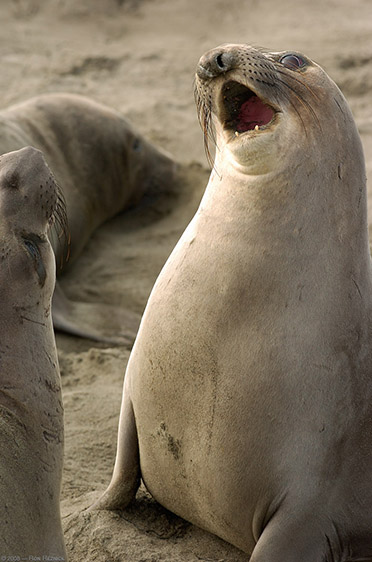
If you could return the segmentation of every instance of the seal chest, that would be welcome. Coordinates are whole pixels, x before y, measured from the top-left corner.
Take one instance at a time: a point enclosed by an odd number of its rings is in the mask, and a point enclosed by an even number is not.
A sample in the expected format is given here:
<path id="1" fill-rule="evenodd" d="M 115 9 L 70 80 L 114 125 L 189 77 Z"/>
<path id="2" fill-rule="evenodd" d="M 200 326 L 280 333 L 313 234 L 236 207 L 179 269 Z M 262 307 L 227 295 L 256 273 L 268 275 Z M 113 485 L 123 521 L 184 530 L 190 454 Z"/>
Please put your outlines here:
<path id="1" fill-rule="evenodd" d="M 203 55 L 197 68 L 196 97 L 199 115 L 206 138 L 214 138 L 217 146 L 214 169 L 198 211 L 166 263 L 152 291 L 130 359 L 125 380 L 116 464 L 112 481 L 99 505 L 103 507 L 124 506 L 133 496 L 139 472 L 152 495 L 167 508 L 252 554 L 252 562 L 344 560 L 346 556 L 371 556 L 372 453 L 369 445 L 372 433 L 371 332 L 371 284 L 366 212 L 364 160 L 360 141 L 351 113 L 340 91 L 321 68 L 300 53 L 271 53 L 243 45 L 225 45 Z M 135 471 L 139 448 L 140 467 Z"/>

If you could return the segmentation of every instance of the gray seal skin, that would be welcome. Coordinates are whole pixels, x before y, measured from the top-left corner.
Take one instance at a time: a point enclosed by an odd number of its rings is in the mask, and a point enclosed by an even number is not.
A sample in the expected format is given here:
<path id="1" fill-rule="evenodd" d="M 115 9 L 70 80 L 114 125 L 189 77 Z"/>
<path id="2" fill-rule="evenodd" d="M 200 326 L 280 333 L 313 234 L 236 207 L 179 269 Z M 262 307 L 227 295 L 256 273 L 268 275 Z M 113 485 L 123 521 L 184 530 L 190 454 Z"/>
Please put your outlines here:
<path id="1" fill-rule="evenodd" d="M 55 259 L 47 234 L 51 222 L 62 209 L 55 181 L 40 151 L 28 147 L 0 156 L 0 300 L 0 452 L 0 556 L 22 558 L 52 556 L 59 560 L 66 560 L 59 505 L 63 456 L 63 412 L 60 375 L 51 316 L 51 301 L 55 280 Z"/>
<path id="2" fill-rule="evenodd" d="M 120 418 L 116 461 L 111 484 L 94 508 L 124 508 L 134 497 L 140 476 L 155 499 L 170 510 L 222 538 L 251 555 L 250 562 L 331 562 L 372 560 L 372 387 L 371 270 L 367 230 L 365 172 L 362 146 L 351 112 L 340 90 L 319 66 L 300 53 L 277 53 L 229 43 L 206 53 L 199 62 L 196 79 L 196 99 L 205 134 L 215 138 L 217 146 L 214 170 L 198 210 L 160 274 L 150 296 L 126 372 Z"/>
<path id="3" fill-rule="evenodd" d="M 70 239 L 69 249 L 64 238 L 52 235 L 52 244 L 56 257 L 58 274 L 76 259 L 97 227 L 107 220 L 125 209 L 144 201 L 150 206 L 157 198 L 175 191 L 176 164 L 169 156 L 144 139 L 118 112 L 85 97 L 71 94 L 48 94 L 33 98 L 23 103 L 12 106 L 0 112 L 0 153 L 5 153 L 30 145 L 40 149 L 62 188 L 66 201 Z M 55 327 L 78 335 L 105 340 L 100 332 L 99 319 L 104 314 L 114 317 L 119 312 L 116 308 L 96 304 L 91 311 L 88 303 L 81 304 L 68 301 L 57 284 L 53 305 L 53 318 Z M 125 324 L 123 341 L 133 341 L 139 324 L 139 316 L 126 310 L 118 321 Z"/>

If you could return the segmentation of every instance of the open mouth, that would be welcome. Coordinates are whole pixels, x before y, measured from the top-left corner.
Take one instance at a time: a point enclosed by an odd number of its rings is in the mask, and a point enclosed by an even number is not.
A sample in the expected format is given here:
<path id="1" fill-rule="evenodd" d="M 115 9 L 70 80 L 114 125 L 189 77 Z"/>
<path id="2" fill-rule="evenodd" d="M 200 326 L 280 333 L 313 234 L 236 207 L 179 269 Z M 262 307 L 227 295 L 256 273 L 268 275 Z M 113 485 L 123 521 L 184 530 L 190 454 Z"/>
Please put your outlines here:
<path id="1" fill-rule="evenodd" d="M 230 81 L 225 84 L 222 91 L 223 109 L 222 114 L 222 118 L 225 129 L 232 131 L 237 135 L 248 131 L 257 130 L 266 126 L 272 121 L 276 113 L 272 108 L 267 105 L 251 90 L 245 86 L 235 81 Z"/>

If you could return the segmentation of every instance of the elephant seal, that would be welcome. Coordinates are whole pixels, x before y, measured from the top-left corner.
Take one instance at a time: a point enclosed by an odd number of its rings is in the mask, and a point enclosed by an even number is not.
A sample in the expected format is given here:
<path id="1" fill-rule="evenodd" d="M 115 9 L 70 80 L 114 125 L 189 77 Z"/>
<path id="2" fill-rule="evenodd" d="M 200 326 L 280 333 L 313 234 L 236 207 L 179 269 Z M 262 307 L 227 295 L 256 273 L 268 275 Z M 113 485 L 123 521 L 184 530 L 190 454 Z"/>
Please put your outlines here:
<path id="1" fill-rule="evenodd" d="M 163 201 L 175 195 L 177 166 L 169 156 L 144 139 L 118 112 L 82 96 L 70 94 L 49 94 L 36 97 L 0 112 L 0 153 L 12 152 L 29 144 L 41 150 L 63 190 L 65 196 L 70 237 L 70 243 L 68 249 L 65 239 L 57 235 L 51 237 L 57 263 L 57 274 L 63 271 L 81 252 L 94 230 L 105 221 L 122 211 L 141 202 L 147 205 L 155 205 L 158 199 Z M 101 317 L 109 315 L 113 322 L 119 314 L 118 323 L 124 324 L 123 341 L 133 341 L 139 324 L 139 315 L 129 311 L 121 311 L 107 305 L 92 305 L 68 301 L 57 284 L 53 302 L 53 320 L 56 328 L 81 336 L 110 341 L 116 339 L 102 337 L 99 324 Z"/>
<path id="2" fill-rule="evenodd" d="M 319 66 L 300 53 L 264 51 L 245 45 L 228 44 L 205 53 L 197 67 L 196 98 L 205 134 L 210 133 L 212 118 L 217 146 L 214 170 L 198 210 L 160 274 L 151 293 L 129 361 L 125 378 L 115 467 L 111 483 L 95 508 L 124 508 L 135 495 L 140 476 L 153 497 L 166 508 L 222 538 L 251 555 L 251 562 L 308 562 L 372 560 L 372 293 L 366 210 L 365 166 L 361 144 L 352 115 L 340 90 Z"/>
<path id="3" fill-rule="evenodd" d="M 58 190 L 53 177 L 40 151 L 29 147 L 0 156 L 0 263 L 1 302 L 0 311 L 0 363 L 1 373 L 0 396 L 0 517 L 1 521 L 0 554 L 2 560 L 51 559 L 61 561 L 66 559 L 59 506 L 63 453 L 63 412 L 60 376 L 51 316 L 51 301 L 55 280 L 55 262 L 52 248 L 47 235 L 48 228 L 56 213 L 63 217 Z"/>

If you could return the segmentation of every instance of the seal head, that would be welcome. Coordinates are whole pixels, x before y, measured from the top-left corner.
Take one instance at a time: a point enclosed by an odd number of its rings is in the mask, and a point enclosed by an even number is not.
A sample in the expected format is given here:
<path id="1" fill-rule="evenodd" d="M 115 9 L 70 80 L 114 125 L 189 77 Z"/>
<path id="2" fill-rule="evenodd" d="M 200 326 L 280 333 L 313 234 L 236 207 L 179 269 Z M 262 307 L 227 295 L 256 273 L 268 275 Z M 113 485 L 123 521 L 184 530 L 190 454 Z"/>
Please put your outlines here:
<path id="1" fill-rule="evenodd" d="M 227 144 L 229 154 L 237 166 L 243 166 L 246 173 L 261 174 L 274 169 L 276 173 L 285 152 L 285 164 L 297 148 L 303 153 L 303 143 L 311 144 L 311 150 L 319 148 L 317 156 L 326 157 L 324 144 L 316 141 L 332 131 L 335 136 L 345 131 L 350 140 L 353 135 L 360 151 L 360 142 L 351 113 L 341 92 L 320 66 L 300 53 L 286 52 L 274 53 L 257 49 L 244 45 L 226 45 L 209 51 L 200 59 L 197 69 L 195 93 L 200 118 L 207 140 L 210 135 L 217 143 L 216 164 L 217 168 L 220 153 Z M 362 151 L 355 169 L 364 170 Z M 329 151 L 333 158 L 335 145 Z"/>
<path id="2" fill-rule="evenodd" d="M 2 228 L 4 232 L 4 240 L 9 239 L 11 232 L 30 254 L 41 286 L 44 286 L 47 277 L 46 270 L 50 266 L 45 264 L 41 252 L 50 251 L 46 236 L 50 226 L 54 225 L 59 238 L 67 238 L 67 222 L 64 197 L 57 184 L 51 171 L 47 165 L 41 152 L 33 147 L 26 148 L 0 156 L 0 206 L 2 217 Z M 54 285 L 53 276 L 53 267 L 48 277 Z M 34 189 L 37 182 L 38 188 Z M 3 247 L 3 258 L 5 251 Z M 9 242 L 5 245 L 9 247 Z"/>

